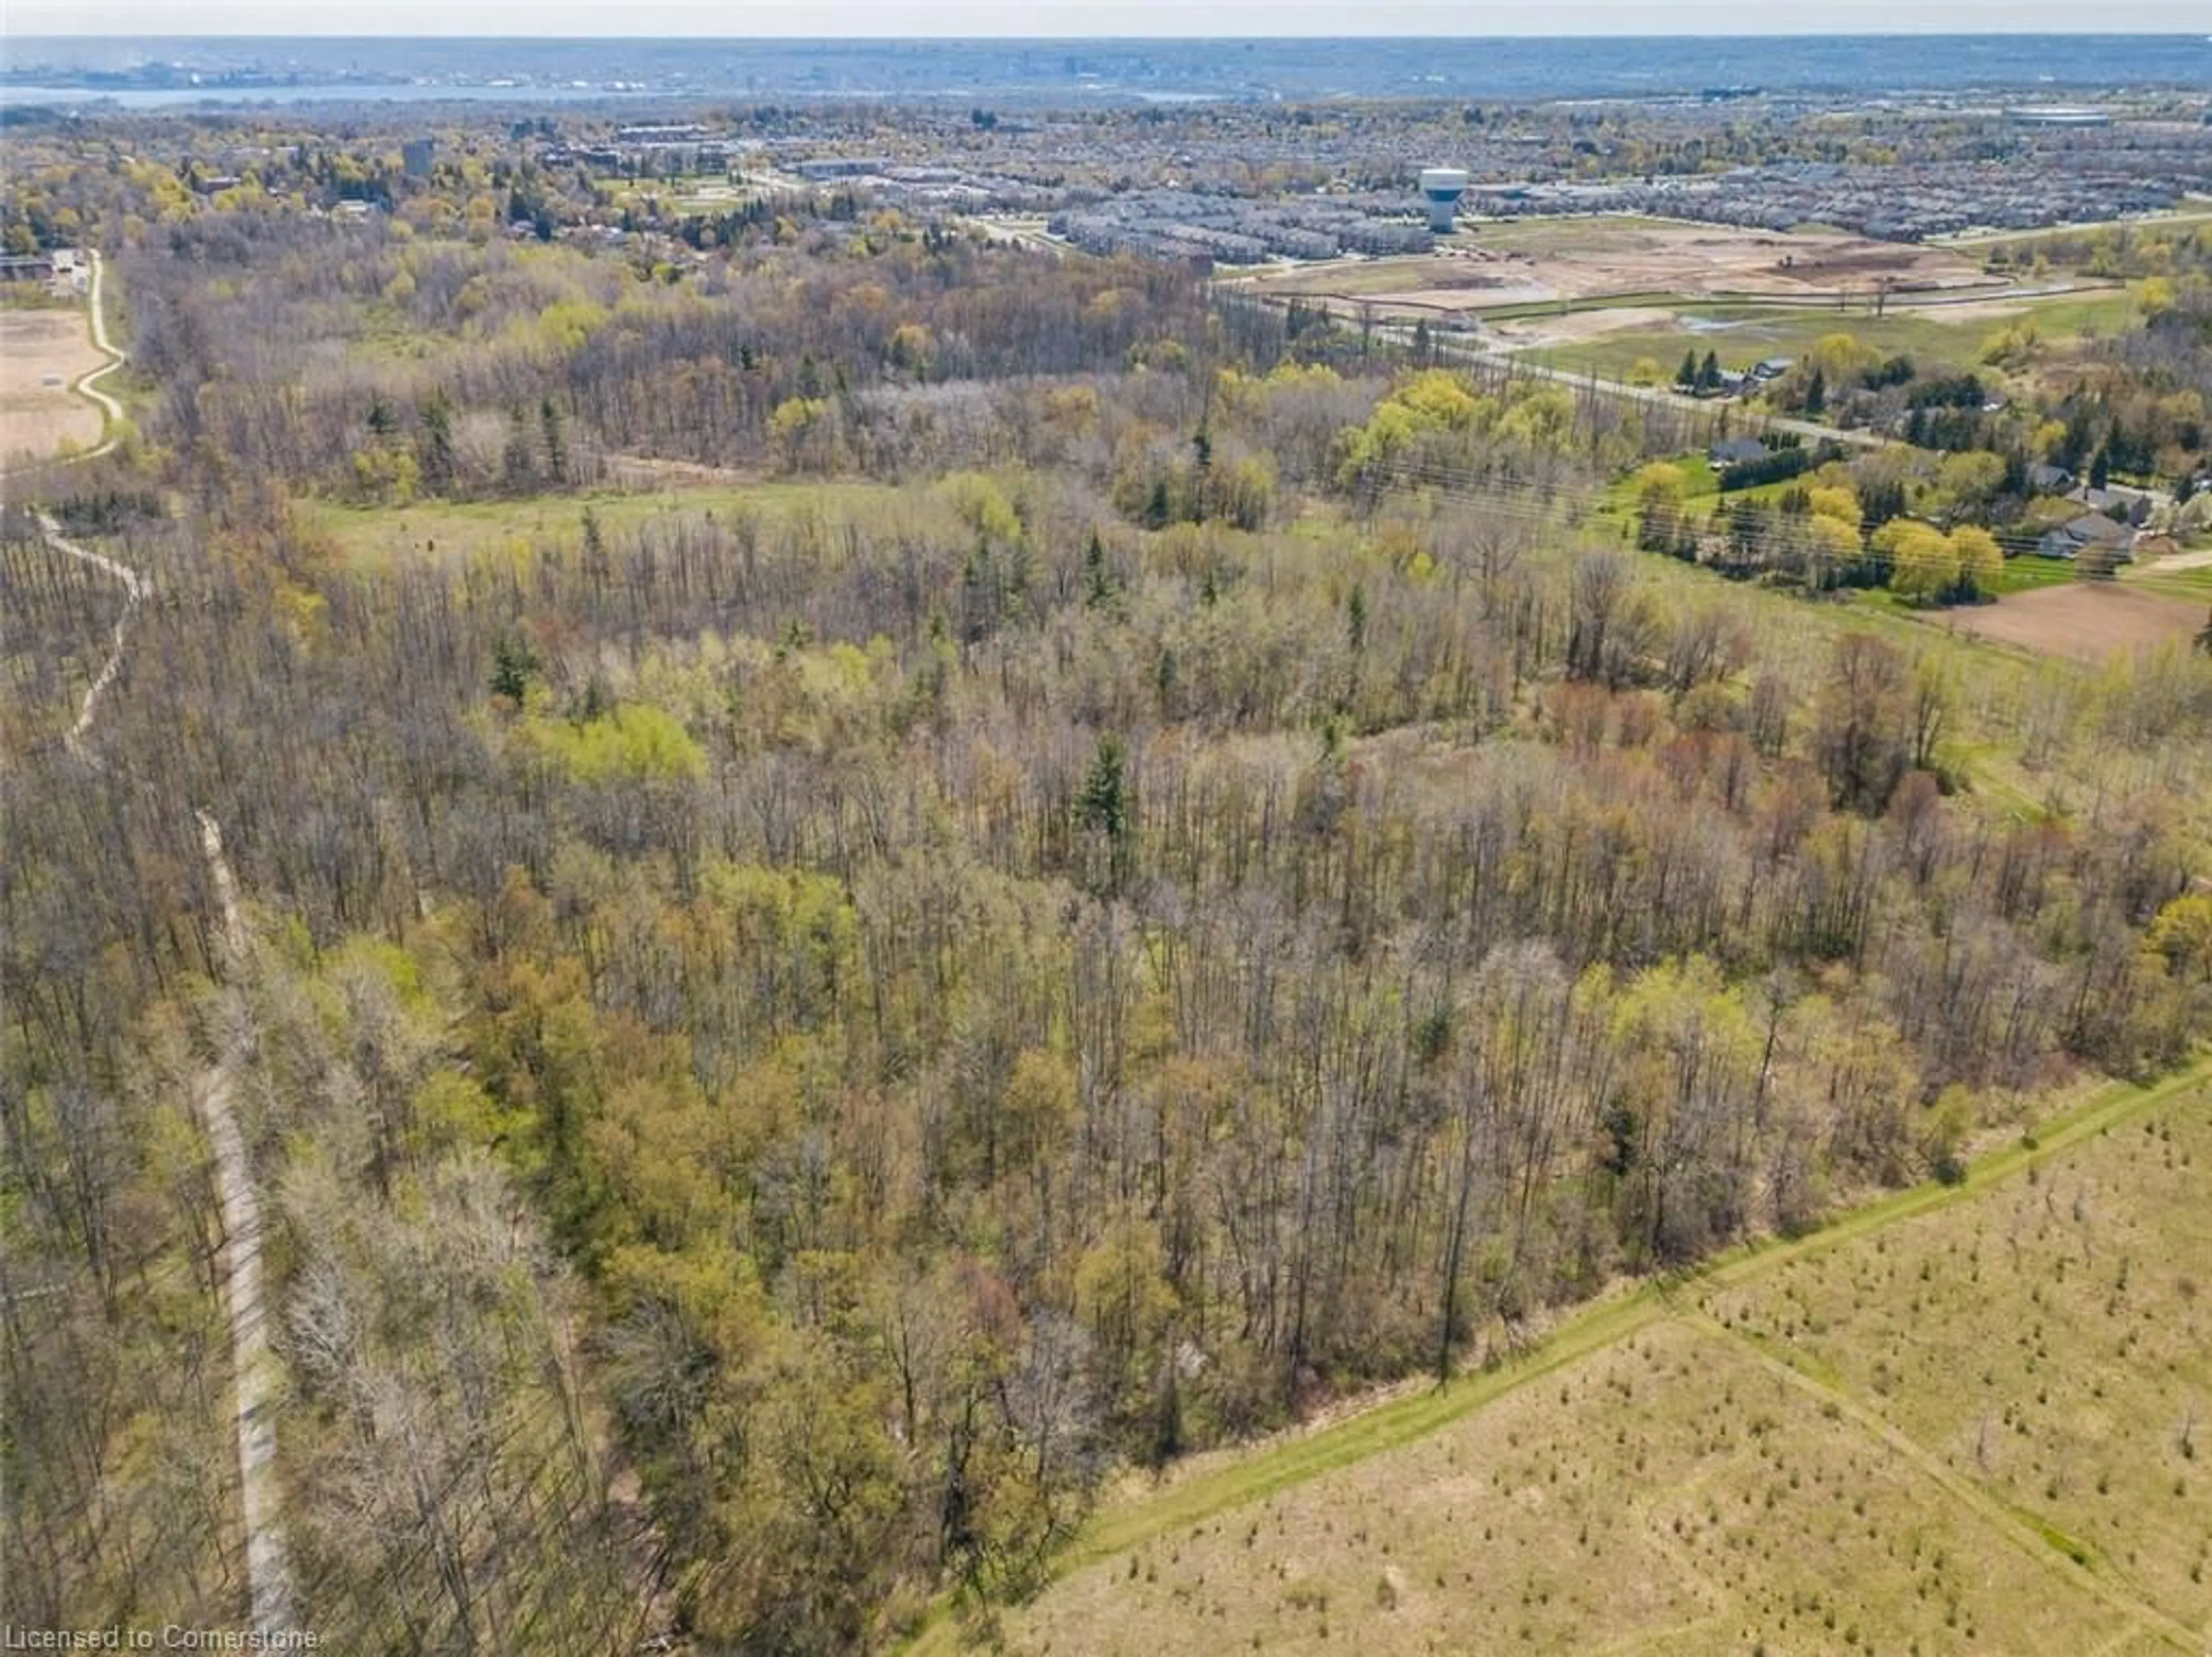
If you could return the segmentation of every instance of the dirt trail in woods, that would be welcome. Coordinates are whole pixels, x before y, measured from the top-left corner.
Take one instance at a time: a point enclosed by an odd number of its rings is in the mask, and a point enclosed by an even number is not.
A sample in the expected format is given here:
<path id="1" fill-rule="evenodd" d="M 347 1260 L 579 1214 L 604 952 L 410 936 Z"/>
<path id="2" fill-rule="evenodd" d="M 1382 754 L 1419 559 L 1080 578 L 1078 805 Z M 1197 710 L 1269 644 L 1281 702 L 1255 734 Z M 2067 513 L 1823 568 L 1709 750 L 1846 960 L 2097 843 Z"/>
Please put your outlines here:
<path id="1" fill-rule="evenodd" d="M 127 601 L 112 630 L 110 655 L 83 698 L 78 717 L 64 740 L 72 753 L 84 758 L 84 741 L 91 728 L 100 698 L 118 675 L 124 658 L 129 629 L 147 590 L 147 585 L 135 570 L 108 557 L 86 548 L 64 537 L 55 519 L 42 512 L 38 518 L 48 546 L 54 551 L 96 567 L 124 587 Z"/>
<path id="2" fill-rule="evenodd" d="M 225 1301 L 231 1336 L 238 1458 L 253 1627 L 268 1633 L 291 1628 L 291 1588 L 278 1520 L 281 1501 L 276 1481 L 275 1412 L 282 1386 L 281 1370 L 268 1340 L 269 1309 L 262 1283 L 263 1223 L 254 1180 L 234 1106 L 234 1084 L 254 1036 L 244 1016 L 229 1021 L 220 1055 L 204 1077 L 199 1099 L 201 1119 L 215 1156 L 227 1259 Z M 239 906 L 236 882 L 224 854 L 220 826 L 211 814 L 196 812 L 204 854 L 221 911 L 224 977 L 237 984 L 248 972 L 250 942 Z"/>
<path id="3" fill-rule="evenodd" d="M 269 1340 L 270 1308 L 264 1292 L 262 1216 L 252 1172 L 235 1109 L 236 1083 L 255 1038 L 243 1014 L 226 1020 L 219 1052 L 196 1088 L 196 1112 L 213 1154 L 223 1234 L 217 1263 L 232 1347 L 234 1423 L 252 1629 L 267 1635 L 294 1628 L 292 1589 L 280 1519 L 281 1494 L 276 1479 L 275 1416 L 283 1383 L 280 1365 Z M 100 767 L 88 745 L 101 699 L 118 677 L 127 649 L 130 627 L 151 584 L 131 567 L 66 538 L 52 515 L 38 517 L 46 545 L 57 553 L 97 568 L 124 588 L 126 603 L 114 626 L 110 656 L 85 695 L 77 719 L 64 740 L 70 754 Z M 251 968 L 250 943 L 217 820 L 205 810 L 195 810 L 201 844 L 220 912 L 220 975 L 235 990 Z M 92 382 L 118 368 L 124 358 L 108 342 L 102 308 L 102 265 L 94 254 L 89 322 L 94 344 L 111 359 L 78 381 L 76 389 L 100 407 L 111 429 L 101 444 L 76 458 L 91 460 L 112 451 L 123 409 Z"/>

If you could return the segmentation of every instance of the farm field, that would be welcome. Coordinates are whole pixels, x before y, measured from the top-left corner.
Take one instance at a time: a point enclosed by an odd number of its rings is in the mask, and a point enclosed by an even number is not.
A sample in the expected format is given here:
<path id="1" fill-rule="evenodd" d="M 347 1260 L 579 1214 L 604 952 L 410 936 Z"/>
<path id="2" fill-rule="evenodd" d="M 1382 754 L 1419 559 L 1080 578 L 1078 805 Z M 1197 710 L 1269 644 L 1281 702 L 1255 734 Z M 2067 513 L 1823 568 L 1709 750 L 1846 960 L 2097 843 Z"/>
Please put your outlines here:
<path id="1" fill-rule="evenodd" d="M 2123 585 L 2075 582 L 2008 594 L 1999 604 L 1944 612 L 1944 624 L 1983 638 L 2094 663 L 2120 653 L 2191 638 L 2204 624 L 2204 609 L 2175 598 Z"/>
<path id="2" fill-rule="evenodd" d="M 82 312 L 71 309 L 0 309 L 0 456 L 51 454 L 66 442 L 86 447 L 99 442 L 103 428 L 100 410 L 70 389 L 76 379 L 100 365 L 103 358 L 91 344 Z"/>
<path id="3" fill-rule="evenodd" d="M 2212 1397 L 2212 1314 L 2201 1281 L 2212 1257 L 2201 1171 L 2212 1154 L 2212 1102 L 2199 1073 L 2142 1114 L 1960 1199 L 1791 1255 L 1773 1272 L 1717 1270 L 1673 1289 L 1644 1323 L 1615 1314 L 1616 1334 L 1424 1435 L 1294 1485 L 1257 1485 L 1254 1500 L 1121 1538 L 1003 1623 L 1007 1650 L 1064 1657 L 1228 1648 L 1224 1630 L 1266 1652 L 1357 1649 L 1365 1657 L 1460 1651 L 1814 1652 L 2191 1651 L 2212 1625 L 2203 1454 Z"/>
<path id="4" fill-rule="evenodd" d="M 1370 301 L 1385 315 L 1446 317 L 1516 306 L 1561 304 L 1625 295 L 1756 296 L 1818 305 L 1846 293 L 1871 296 L 1878 282 L 1914 290 L 1999 291 L 2002 287 L 1972 260 L 1942 250 L 1887 243 L 1840 233 L 1786 233 L 1620 216 L 1474 222 L 1433 255 L 1333 265 L 1259 279 L 1258 287 L 1274 296 L 1295 294 L 1343 304 Z"/>

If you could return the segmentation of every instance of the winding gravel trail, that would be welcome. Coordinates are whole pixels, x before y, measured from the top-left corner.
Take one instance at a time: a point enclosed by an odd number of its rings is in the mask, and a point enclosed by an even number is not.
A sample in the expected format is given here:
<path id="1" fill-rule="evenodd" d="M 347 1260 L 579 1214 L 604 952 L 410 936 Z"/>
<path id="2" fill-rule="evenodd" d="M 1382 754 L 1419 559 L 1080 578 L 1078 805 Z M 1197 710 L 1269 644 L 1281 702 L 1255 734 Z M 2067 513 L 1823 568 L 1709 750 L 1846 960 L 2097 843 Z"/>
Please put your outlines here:
<path id="1" fill-rule="evenodd" d="M 88 758 L 83 744 L 92 727 L 100 699 L 118 676 L 124 657 L 129 629 L 149 588 L 141 576 L 130 567 L 64 538 L 57 522 L 49 514 L 40 513 L 38 519 L 49 549 L 96 567 L 125 587 L 127 596 L 125 606 L 113 626 L 110 655 L 84 697 L 79 716 L 64 740 L 72 754 L 81 758 Z"/>
<path id="2" fill-rule="evenodd" d="M 228 1020 L 221 1051 L 197 1088 L 196 1112 L 214 1156 L 223 1234 L 217 1258 L 233 1358 L 234 1420 L 252 1628 L 265 1636 L 295 1629 L 292 1587 L 280 1520 L 281 1496 L 276 1476 L 275 1416 L 283 1383 L 280 1364 L 270 1344 L 263 1269 L 264 1226 L 252 1169 L 233 1101 L 252 1038 L 250 1024 L 243 1018 Z M 126 603 L 114 626 L 110 655 L 85 695 L 77 719 L 64 740 L 71 755 L 97 768 L 105 765 L 88 746 L 102 698 L 121 672 L 131 624 L 152 584 L 137 570 L 66 538 L 51 514 L 38 516 L 46 545 L 57 553 L 97 568 L 125 588 Z M 207 810 L 195 810 L 202 848 L 220 911 L 221 977 L 234 986 L 251 971 L 250 942 L 218 822 Z M 124 411 L 118 401 L 93 383 L 119 368 L 125 357 L 110 343 L 103 315 L 103 261 L 94 253 L 89 294 L 90 337 L 110 360 L 82 377 L 74 388 L 100 407 L 109 429 L 101 443 L 75 458 L 87 461 L 112 451 Z"/>

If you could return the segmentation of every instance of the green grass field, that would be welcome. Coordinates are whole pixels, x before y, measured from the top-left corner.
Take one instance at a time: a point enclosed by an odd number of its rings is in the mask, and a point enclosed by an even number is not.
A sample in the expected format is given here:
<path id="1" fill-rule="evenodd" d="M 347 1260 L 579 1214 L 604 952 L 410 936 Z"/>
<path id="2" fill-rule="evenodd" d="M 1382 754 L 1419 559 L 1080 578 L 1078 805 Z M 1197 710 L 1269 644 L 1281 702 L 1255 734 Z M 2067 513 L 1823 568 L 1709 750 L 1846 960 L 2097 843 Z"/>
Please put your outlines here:
<path id="1" fill-rule="evenodd" d="M 2212 223 L 2212 210 L 2190 210 L 2136 216 L 2112 224 L 2099 224 L 2008 231 L 1970 231 L 1955 235 L 1929 238 L 1929 245 L 1953 248 L 1970 255 L 2004 245 L 2008 252 L 2032 251 L 2033 244 L 2058 238 L 2076 238 L 2087 232 L 2118 228 L 2139 235 Z"/>
<path id="2" fill-rule="evenodd" d="M 2078 567 L 2065 561 L 2044 557 L 2029 553 L 2006 559 L 2002 578 L 1995 591 L 2000 595 L 2035 590 L 2049 587 L 2069 585 L 2081 578 Z"/>
<path id="3" fill-rule="evenodd" d="M 1910 355 L 1927 368 L 1942 363 L 1972 367 L 1991 336 L 2020 321 L 2033 320 L 2046 338 L 2054 341 L 2122 328 L 2133 314 L 2133 299 L 2123 291 L 2112 290 L 2023 302 L 2016 315 L 1951 317 L 1940 307 L 1899 310 L 1875 318 L 1859 308 L 1848 312 L 1796 307 L 1686 304 L 1675 321 L 1660 327 L 1623 331 L 1568 345 L 1534 347 L 1524 355 L 1547 366 L 1614 379 L 1628 379 L 1638 361 L 1649 360 L 1670 379 L 1686 350 L 1714 351 L 1723 367 L 1742 369 L 1766 356 L 1801 355 L 1826 335 L 1844 332 L 1884 355 Z"/>
<path id="4" fill-rule="evenodd" d="M 997 1630 L 1007 1650 L 1064 1657 L 1206 1650 L 1360 1651 L 1362 1657 L 1451 1652 L 2200 1651 L 2211 1617 L 2203 1465 L 2212 1454 L 2212 1211 L 2202 1203 L 2202 1172 L 2212 1153 L 2212 1061 L 2151 1088 L 2103 1087 L 2022 1137 L 1983 1146 L 1961 1187 L 1921 1186 L 1878 1200 L 1808 1238 L 1740 1249 L 1686 1281 L 1648 1284 L 1575 1314 L 1522 1358 L 1441 1389 L 1413 1390 L 1337 1424 L 1206 1463 L 1109 1503 L 1064 1559 L 1062 1579 Z M 933 1626 L 917 1648 L 951 1651 L 977 1642 L 948 1618 Z"/>
<path id="5" fill-rule="evenodd" d="M 2126 584 L 2160 594 L 2196 603 L 2212 603 L 2212 564 L 2186 569 L 2163 568 L 2154 563 L 2124 569 L 2121 578 Z"/>

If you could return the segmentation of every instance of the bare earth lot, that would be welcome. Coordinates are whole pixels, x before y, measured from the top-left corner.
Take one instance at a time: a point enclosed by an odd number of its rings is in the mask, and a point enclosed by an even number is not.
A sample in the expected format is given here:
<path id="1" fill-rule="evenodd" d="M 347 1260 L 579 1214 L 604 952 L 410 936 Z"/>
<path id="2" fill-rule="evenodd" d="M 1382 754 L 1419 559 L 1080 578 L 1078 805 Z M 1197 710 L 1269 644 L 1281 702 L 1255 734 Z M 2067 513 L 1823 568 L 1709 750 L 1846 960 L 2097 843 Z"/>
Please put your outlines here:
<path id="1" fill-rule="evenodd" d="M 1338 264 L 1265 280 L 1272 290 L 1431 315 L 1629 295 L 1730 295 L 1815 303 L 1848 295 L 1869 299 L 1880 287 L 1899 294 L 1964 291 L 1999 286 L 1973 262 L 1943 249 L 1886 243 L 1838 233 L 1795 234 L 1650 220 L 1595 218 L 1469 225 L 1455 245 L 1431 255 Z"/>
<path id="2" fill-rule="evenodd" d="M 2188 603 L 2115 586 L 2076 583 L 2037 589 L 2008 596 L 1999 604 L 1956 612 L 1948 618 L 1950 624 L 1989 639 L 2090 662 L 2100 662 L 2117 654 L 2193 637 L 2204 624 L 2204 611 Z"/>
<path id="3" fill-rule="evenodd" d="M 0 310 L 0 456 L 25 452 L 45 456 L 69 440 L 87 447 L 98 442 L 103 427 L 99 410 L 69 389 L 74 379 L 98 366 L 102 359 L 90 344 L 82 314 L 75 309 L 61 310 Z"/>

